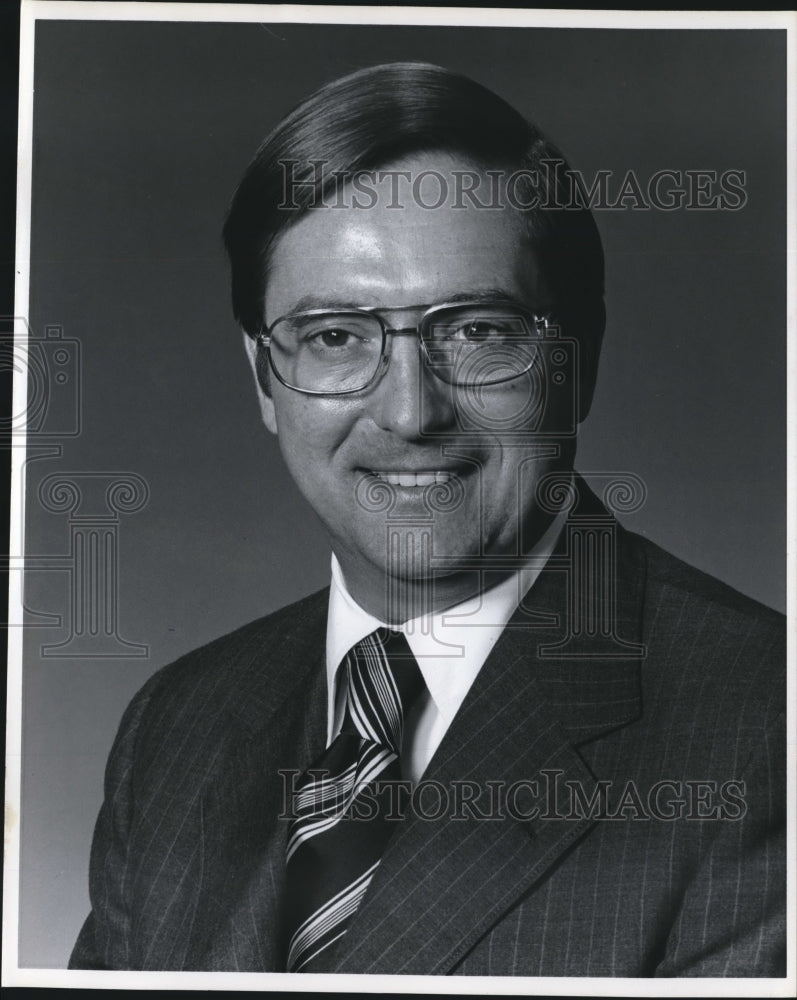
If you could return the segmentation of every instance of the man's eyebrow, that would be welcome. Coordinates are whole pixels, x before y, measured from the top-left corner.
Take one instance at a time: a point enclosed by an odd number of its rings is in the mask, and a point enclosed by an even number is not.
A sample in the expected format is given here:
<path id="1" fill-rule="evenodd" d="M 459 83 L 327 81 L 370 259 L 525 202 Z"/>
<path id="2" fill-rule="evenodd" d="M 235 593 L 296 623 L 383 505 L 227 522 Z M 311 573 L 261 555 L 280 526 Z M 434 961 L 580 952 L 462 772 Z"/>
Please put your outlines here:
<path id="1" fill-rule="evenodd" d="M 491 287 L 474 291 L 458 293 L 453 295 L 445 300 L 454 303 L 468 301 L 484 302 L 486 303 L 503 300 L 518 300 L 518 293 L 512 293 L 500 287 Z"/>
<path id="2" fill-rule="evenodd" d="M 361 304 L 350 300 L 334 296 L 326 297 L 321 297 L 316 294 L 312 293 L 302 296 L 292 307 L 290 312 L 302 312 L 315 309 L 352 309 L 361 307 Z"/>
<path id="3" fill-rule="evenodd" d="M 421 303 L 404 306 L 395 306 L 388 304 L 370 305 L 337 296 L 322 297 L 315 293 L 311 293 L 300 297 L 289 312 L 294 313 L 318 309 L 348 309 L 367 308 L 365 309 L 396 311 L 404 309 L 423 308 L 437 303 Z M 490 287 L 477 290 L 457 292 L 439 301 L 444 302 L 455 303 L 471 301 L 487 303 L 502 300 L 515 300 L 519 297 L 500 287 Z"/>

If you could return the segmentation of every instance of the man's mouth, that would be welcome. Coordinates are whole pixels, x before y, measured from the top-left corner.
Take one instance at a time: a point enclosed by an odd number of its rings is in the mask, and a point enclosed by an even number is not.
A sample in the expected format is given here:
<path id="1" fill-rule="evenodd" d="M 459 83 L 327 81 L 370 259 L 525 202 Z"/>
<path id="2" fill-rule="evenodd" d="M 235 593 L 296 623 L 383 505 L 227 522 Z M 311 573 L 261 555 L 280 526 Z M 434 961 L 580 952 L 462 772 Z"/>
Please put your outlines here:
<path id="1" fill-rule="evenodd" d="M 402 471 L 371 470 L 373 475 L 393 486 L 408 487 L 423 487 L 444 484 L 454 477 L 454 473 L 450 471 L 438 471 L 428 470 L 412 472 Z"/>

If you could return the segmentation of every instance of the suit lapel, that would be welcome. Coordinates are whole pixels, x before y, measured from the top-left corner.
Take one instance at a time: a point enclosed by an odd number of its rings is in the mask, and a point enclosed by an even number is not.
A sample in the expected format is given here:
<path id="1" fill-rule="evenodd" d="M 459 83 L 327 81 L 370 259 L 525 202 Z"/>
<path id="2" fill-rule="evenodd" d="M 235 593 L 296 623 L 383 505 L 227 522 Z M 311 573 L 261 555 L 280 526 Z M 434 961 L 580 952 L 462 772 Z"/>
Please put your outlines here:
<path id="1" fill-rule="evenodd" d="M 588 800 L 597 781 L 576 749 L 640 716 L 640 656 L 631 657 L 627 648 L 617 657 L 596 656 L 591 638 L 568 636 L 568 535 L 565 531 L 558 550 L 507 627 L 478 676 L 423 778 L 427 788 L 396 833 L 338 952 L 337 972 L 428 974 L 449 973 L 482 936 L 525 895 L 529 893 L 595 824 L 587 816 L 568 818 L 570 800 L 555 806 L 555 789 L 567 789 L 566 782 L 576 782 Z M 645 570 L 619 527 L 616 587 L 613 596 L 618 635 L 627 643 L 638 644 Z M 557 627 L 540 627 L 540 621 L 557 620 Z M 441 815 L 436 805 L 448 796 Z M 478 796 L 466 805 L 464 798 Z"/>
<path id="2" fill-rule="evenodd" d="M 280 907 L 283 884 L 285 822 L 279 819 L 290 779 L 281 775 L 284 770 L 302 772 L 323 748 L 326 737 L 326 679 L 324 667 L 325 630 L 327 595 L 290 632 L 286 630 L 272 649 L 262 651 L 255 672 L 256 681 L 238 701 L 239 726 L 219 753 L 219 764 L 205 790 L 201 804 L 202 838 L 202 865 L 191 951 L 186 962 L 188 968 L 238 968 L 248 970 L 281 971 L 283 958 Z"/>

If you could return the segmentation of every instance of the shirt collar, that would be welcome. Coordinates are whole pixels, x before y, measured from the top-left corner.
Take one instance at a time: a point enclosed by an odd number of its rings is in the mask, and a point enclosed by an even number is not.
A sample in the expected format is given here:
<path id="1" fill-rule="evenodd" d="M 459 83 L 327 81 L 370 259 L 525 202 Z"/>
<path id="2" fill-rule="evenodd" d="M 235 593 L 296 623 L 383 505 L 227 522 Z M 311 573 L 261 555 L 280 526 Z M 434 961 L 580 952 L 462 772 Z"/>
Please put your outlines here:
<path id="1" fill-rule="evenodd" d="M 403 632 L 416 659 L 432 699 L 446 724 L 450 723 L 495 643 L 525 594 L 533 584 L 553 551 L 567 516 L 563 510 L 556 517 L 517 570 L 498 584 L 453 607 L 411 620 L 399 626 L 388 626 Z M 386 623 L 367 612 L 356 602 L 347 589 L 341 568 L 333 552 L 331 563 L 331 582 L 326 643 L 326 666 L 328 698 L 328 734 L 331 739 L 334 723 L 336 681 L 339 666 L 350 649 L 377 628 L 388 627 Z"/>

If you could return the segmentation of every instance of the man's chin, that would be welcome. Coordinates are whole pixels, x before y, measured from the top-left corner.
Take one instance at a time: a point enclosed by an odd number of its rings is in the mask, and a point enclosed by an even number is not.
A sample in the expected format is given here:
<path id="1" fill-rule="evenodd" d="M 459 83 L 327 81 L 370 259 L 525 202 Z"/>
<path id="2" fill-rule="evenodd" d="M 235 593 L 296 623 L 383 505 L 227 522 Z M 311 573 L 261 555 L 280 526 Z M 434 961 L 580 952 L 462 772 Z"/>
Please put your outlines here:
<path id="1" fill-rule="evenodd" d="M 466 547 L 462 535 L 458 534 L 458 545 L 450 538 L 442 537 L 433 531 L 431 523 L 427 526 L 409 525 L 397 522 L 389 525 L 381 538 L 361 539 L 359 546 L 356 539 L 339 540 L 333 547 L 348 579 L 349 573 L 362 578 L 370 578 L 377 587 L 383 581 L 393 580 L 397 582 L 421 583 L 432 578 L 445 577 L 460 573 L 467 567 L 473 568 L 473 560 L 478 559 L 480 546 L 477 541 Z"/>

